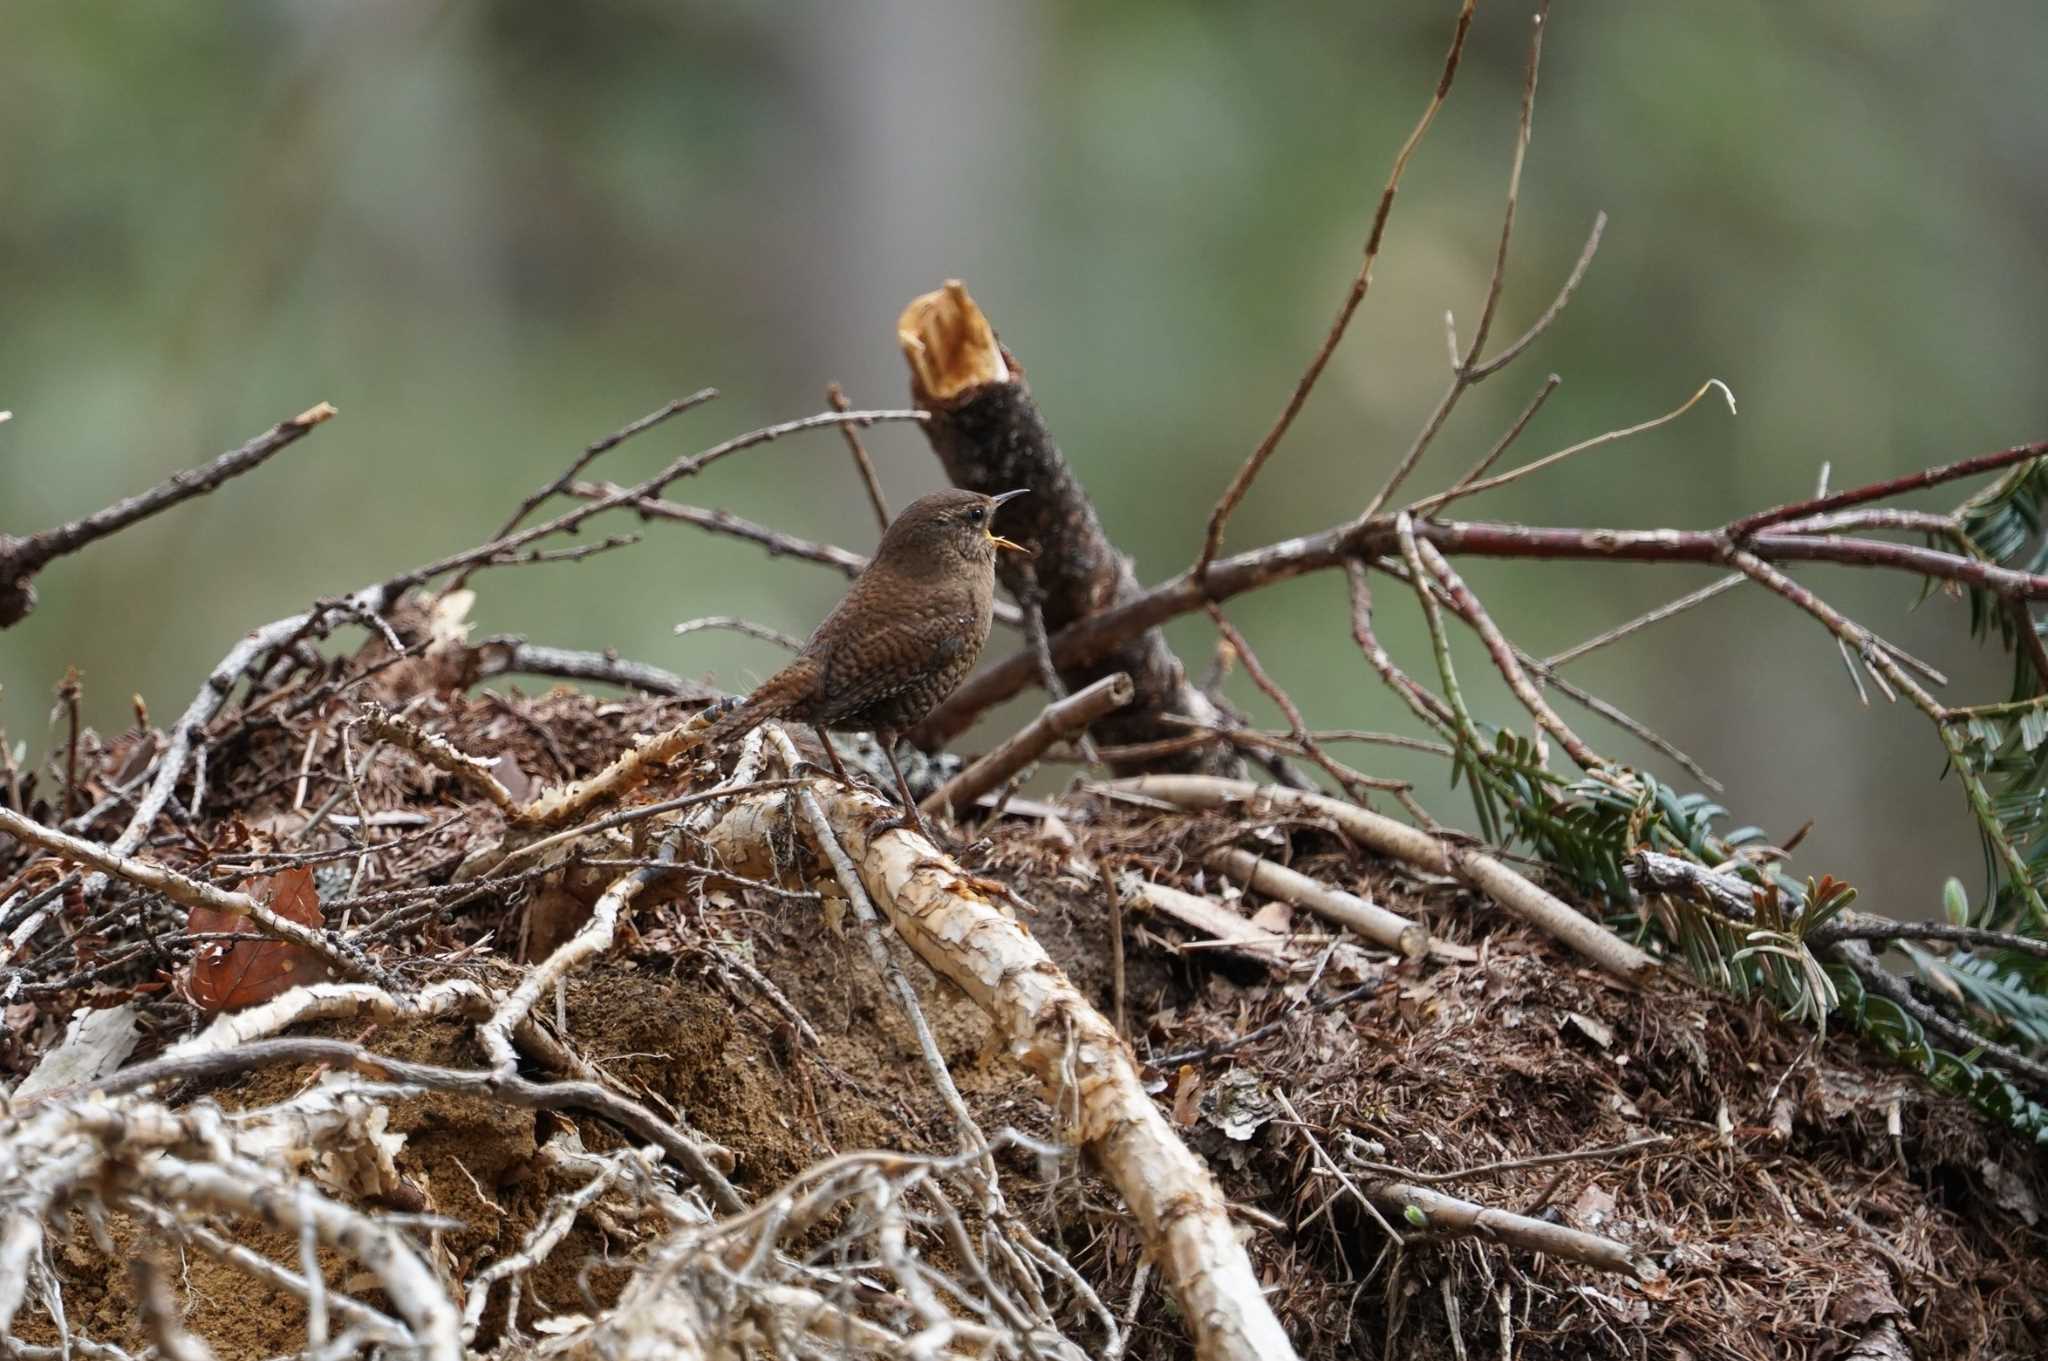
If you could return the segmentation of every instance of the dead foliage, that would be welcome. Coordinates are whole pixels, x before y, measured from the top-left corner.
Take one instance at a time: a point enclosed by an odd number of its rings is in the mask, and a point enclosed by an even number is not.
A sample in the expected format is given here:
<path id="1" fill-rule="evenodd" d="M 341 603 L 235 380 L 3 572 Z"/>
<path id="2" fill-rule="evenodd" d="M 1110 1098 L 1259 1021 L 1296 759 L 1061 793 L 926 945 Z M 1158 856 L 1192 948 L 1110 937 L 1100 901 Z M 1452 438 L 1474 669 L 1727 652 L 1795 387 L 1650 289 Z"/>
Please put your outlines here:
<path id="1" fill-rule="evenodd" d="M 1459 888 L 1375 859 L 1311 820 L 1169 813 L 1076 791 L 1040 815 L 999 819 L 970 862 L 1014 887 L 1031 930 L 1098 1006 L 1111 1004 L 1105 875 L 1122 871 L 1204 894 L 1285 935 L 1303 968 L 1277 968 L 1208 950 L 1170 922 L 1132 915 L 1125 964 L 1133 1042 L 1179 1127 L 1242 1206 L 1261 1279 L 1303 1355 L 1471 1355 L 1568 1356 L 1829 1357 L 1894 1328 L 1916 1357 L 1962 1357 L 2024 1350 L 2048 1285 L 2035 1222 L 2044 1185 L 2039 1158 L 1969 1110 L 1836 1037 L 1821 1045 L 1766 1013 L 1670 980 L 1636 989 L 1580 963 Z M 857 1148 L 948 1153 L 956 1135 L 902 1016 L 850 934 L 820 927 L 820 905 L 678 874 L 639 910 L 617 950 L 571 982 L 549 1024 L 612 1085 L 729 1151 L 731 1183 L 750 1199 Z M 255 871 L 323 882 L 328 919 L 367 927 L 375 958 L 414 985 L 465 975 L 501 984 L 534 913 L 587 912 L 575 885 L 607 868 L 576 865 L 454 897 L 456 867 L 501 821 L 487 800 L 417 760 L 358 748 L 353 767 L 304 755 L 339 748 L 354 705 L 341 698 L 283 722 L 231 708 L 216 723 L 207 800 L 156 853 L 198 876 L 243 883 Z M 579 1183 L 561 1149 L 604 1155 L 631 1142 L 602 1119 L 436 1091 L 389 1102 L 390 1180 L 336 1171 L 322 1183 L 367 1210 L 432 1215 L 431 1260 L 454 1280 L 514 1251 Z M 164 899 L 117 885 L 9 978 L 7 1070 L 19 1078 L 60 1043 L 78 1008 L 132 1014 L 142 1062 L 204 1021 L 191 999 L 162 984 L 213 950 Z M 396 690 L 379 698 L 500 769 L 584 775 L 680 713 L 671 701 Z M 516 1321 L 501 1290 L 472 1345 L 482 1350 L 609 1307 L 670 1226 L 625 1198 L 596 1197 L 523 1277 Z M 1014 1209 L 1121 1313 L 1140 1265 L 1139 1244 L 1116 1197 L 1083 1165 L 1014 1148 L 1001 1155 Z M 1657 1264 L 1634 1280 L 1401 1221 L 1397 1246 L 1347 1187 L 1392 1177 L 1616 1238 Z M 1246 894 L 1203 863 L 1217 846 L 1243 846 L 1418 919 L 1468 959 L 1337 950 L 1314 920 Z M 118 1212 L 73 1228 L 48 1263 L 76 1331 L 130 1351 L 147 1343 L 126 1263 L 159 1230 Z M 981 1012 L 913 963 L 919 994 L 945 1060 L 978 1121 L 1050 1142 L 1056 1130 L 1024 1074 L 986 1044 Z M 297 1351 L 306 1335 L 306 1306 L 280 1293 L 253 1310 L 244 1269 L 187 1251 L 185 1323 L 228 1361 Z M 349 1040 L 393 1059 L 473 1067 L 482 1057 L 465 1023 L 441 1019 L 312 1023 L 299 1033 Z M 307 1091 L 319 1068 L 293 1064 L 174 1088 L 173 1105 L 255 1109 Z M 1187 1355 L 1186 1333 L 1154 1291 L 1139 1302 L 1130 1356 Z M 219 1218 L 218 1233 L 281 1264 L 298 1263 L 297 1237 L 256 1220 Z M 101 745 L 85 791 L 96 804 L 118 785 L 128 750 L 161 737 L 141 731 Z M 345 1255 L 320 1249 L 331 1288 L 381 1304 Z M 54 1321 L 31 1302 L 16 1325 L 30 1346 L 56 1345 Z M 643 797 L 672 797 L 717 776 L 711 767 L 676 771 Z M 1663 1142 L 1608 1156 L 1583 1155 L 1649 1137 Z"/>

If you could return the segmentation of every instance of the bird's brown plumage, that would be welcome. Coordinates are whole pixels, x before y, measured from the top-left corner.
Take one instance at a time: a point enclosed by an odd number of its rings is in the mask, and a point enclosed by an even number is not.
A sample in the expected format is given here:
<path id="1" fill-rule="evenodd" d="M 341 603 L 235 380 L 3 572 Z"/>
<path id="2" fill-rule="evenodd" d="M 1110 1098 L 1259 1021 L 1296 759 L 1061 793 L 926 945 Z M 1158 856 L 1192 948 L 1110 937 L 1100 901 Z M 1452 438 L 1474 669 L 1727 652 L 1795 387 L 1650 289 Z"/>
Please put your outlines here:
<path id="1" fill-rule="evenodd" d="M 705 738 L 712 747 L 738 737 L 764 721 L 780 719 L 836 730 L 875 730 L 887 747 L 893 734 L 918 722 L 967 676 L 986 641 L 992 622 L 995 553 L 1016 546 L 992 532 L 996 509 L 1016 491 L 995 498 L 960 489 L 926 495 L 905 508 L 888 527 L 872 561 L 814 632 L 797 658 L 760 685 L 735 711 L 715 723 Z"/>

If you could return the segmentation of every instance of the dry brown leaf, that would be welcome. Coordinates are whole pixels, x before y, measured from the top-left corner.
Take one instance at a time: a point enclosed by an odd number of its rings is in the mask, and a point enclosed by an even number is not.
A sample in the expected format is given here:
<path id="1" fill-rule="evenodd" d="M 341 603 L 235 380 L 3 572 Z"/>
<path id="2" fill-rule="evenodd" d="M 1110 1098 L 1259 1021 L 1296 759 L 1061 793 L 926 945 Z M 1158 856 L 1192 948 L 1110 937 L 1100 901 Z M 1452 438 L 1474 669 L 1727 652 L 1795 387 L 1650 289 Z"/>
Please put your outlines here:
<path id="1" fill-rule="evenodd" d="M 1292 931 L 1293 912 L 1289 904 L 1276 900 L 1268 902 L 1254 913 L 1250 920 L 1253 926 L 1278 934 L 1285 935 Z"/>
<path id="2" fill-rule="evenodd" d="M 271 999 L 298 985 L 325 981 L 332 975 L 326 960 L 303 945 L 261 937 L 245 919 L 227 912 L 197 907 L 190 910 L 186 929 L 196 934 L 226 932 L 249 937 L 243 941 L 206 943 L 193 960 L 184 991 L 202 1011 L 215 1012 L 250 1006 Z M 285 918 L 316 929 L 325 925 L 311 869 L 301 866 L 244 881 L 239 888 Z"/>
<path id="3" fill-rule="evenodd" d="M 1199 1117 L 1202 1086 L 1199 1072 L 1193 1065 L 1183 1064 L 1178 1071 L 1173 1102 L 1172 1117 L 1175 1124 L 1182 1128 L 1192 1128 Z"/>

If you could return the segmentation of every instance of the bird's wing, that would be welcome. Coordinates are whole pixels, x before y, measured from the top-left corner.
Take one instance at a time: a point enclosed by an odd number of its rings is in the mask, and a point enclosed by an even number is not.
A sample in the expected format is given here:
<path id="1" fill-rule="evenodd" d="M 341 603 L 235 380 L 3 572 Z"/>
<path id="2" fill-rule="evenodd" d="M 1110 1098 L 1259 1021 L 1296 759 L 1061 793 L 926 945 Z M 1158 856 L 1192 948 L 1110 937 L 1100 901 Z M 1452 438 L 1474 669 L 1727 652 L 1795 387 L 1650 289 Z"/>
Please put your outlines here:
<path id="1" fill-rule="evenodd" d="M 816 693 L 824 706 L 819 720 L 828 724 L 858 712 L 944 672 L 972 645 L 974 619 L 965 612 L 934 614 L 893 622 L 853 637 L 838 639 L 824 660 L 824 678 Z"/>

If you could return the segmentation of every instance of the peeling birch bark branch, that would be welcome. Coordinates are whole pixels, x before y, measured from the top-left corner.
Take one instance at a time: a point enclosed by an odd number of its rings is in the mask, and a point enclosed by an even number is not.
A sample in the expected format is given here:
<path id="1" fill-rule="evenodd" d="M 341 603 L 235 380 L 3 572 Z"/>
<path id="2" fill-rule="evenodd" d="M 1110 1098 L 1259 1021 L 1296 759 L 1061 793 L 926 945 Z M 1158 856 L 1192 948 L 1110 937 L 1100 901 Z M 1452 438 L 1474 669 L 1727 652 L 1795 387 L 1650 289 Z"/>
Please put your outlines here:
<path id="1" fill-rule="evenodd" d="M 1206 776 L 1159 775 L 1120 780 L 1104 786 L 1162 800 L 1186 808 L 1210 809 L 1243 803 L 1259 808 L 1304 810 L 1335 822 L 1344 832 L 1376 851 L 1429 872 L 1461 878 L 1506 910 L 1543 931 L 1613 975 L 1631 981 L 1642 981 L 1658 968 L 1653 959 L 1499 861 L 1479 851 L 1451 844 L 1398 821 L 1323 795 Z"/>
<path id="2" fill-rule="evenodd" d="M 381 704 L 367 703 L 362 706 L 362 726 L 375 737 L 393 742 L 481 795 L 500 812 L 515 817 L 520 810 L 517 802 L 491 769 L 497 762 L 474 756 L 460 750 L 446 738 L 426 731 L 409 719 L 392 713 Z"/>
<path id="3" fill-rule="evenodd" d="M 1129 675 L 1116 671 L 1063 700 L 1048 705 L 1030 723 L 954 777 L 919 804 L 926 814 L 951 817 L 956 809 L 997 788 L 1042 755 L 1055 742 L 1085 732 L 1090 724 L 1132 701 L 1135 691 Z"/>
<path id="4" fill-rule="evenodd" d="M 874 794 L 821 780 L 813 791 L 835 834 L 857 865 L 868 892 L 916 954 L 986 1011 L 1018 1060 L 1044 1083 L 1065 1131 L 1091 1153 L 1133 1211 L 1143 1239 L 1177 1297 L 1201 1361 L 1286 1361 L 1296 1354 L 1265 1299 L 1220 1192 L 1207 1168 L 1180 1140 L 1143 1090 L 1135 1064 L 1110 1023 L 1087 1002 L 1027 931 L 975 891 L 967 873 L 923 838 L 901 828 L 870 838 L 869 827 L 895 810 Z M 746 798 L 710 831 L 710 842 L 733 872 L 772 875 L 776 870 L 773 845 L 790 809 L 787 794 L 767 793 Z"/>
<path id="5" fill-rule="evenodd" d="M 1056 634 L 1076 621 L 1140 596 L 1142 590 L 1132 566 L 1106 535 L 1093 503 L 1055 443 L 1018 366 L 959 280 L 910 302 L 898 323 L 899 339 L 910 370 L 913 402 L 930 416 L 923 428 L 934 450 L 955 485 L 990 494 L 1024 486 L 1032 491 L 1006 513 L 1017 537 L 1039 549 L 1035 563 L 998 563 L 1003 586 L 1018 600 L 1027 602 L 1034 571 L 1047 634 Z M 1102 655 L 1060 665 L 1060 678 L 1075 692 L 1118 670 L 1131 676 L 1137 696 L 1129 711 L 1104 720 L 1102 738 L 1113 745 L 1136 744 L 1179 734 L 1159 721 L 1169 713 L 1215 727 L 1220 717 L 1213 703 L 1188 681 L 1180 661 L 1157 628 L 1134 631 Z M 1191 749 L 1131 768 L 1237 769 L 1237 757 L 1226 749 Z M 927 727 L 912 736 L 923 747 L 941 740 Z"/>

